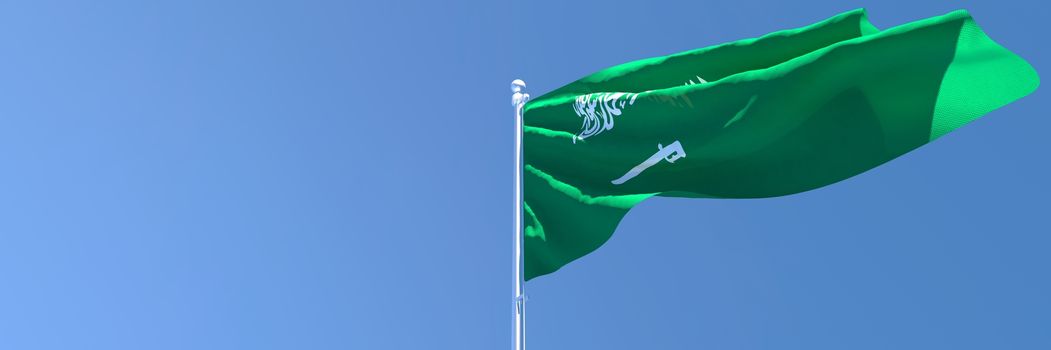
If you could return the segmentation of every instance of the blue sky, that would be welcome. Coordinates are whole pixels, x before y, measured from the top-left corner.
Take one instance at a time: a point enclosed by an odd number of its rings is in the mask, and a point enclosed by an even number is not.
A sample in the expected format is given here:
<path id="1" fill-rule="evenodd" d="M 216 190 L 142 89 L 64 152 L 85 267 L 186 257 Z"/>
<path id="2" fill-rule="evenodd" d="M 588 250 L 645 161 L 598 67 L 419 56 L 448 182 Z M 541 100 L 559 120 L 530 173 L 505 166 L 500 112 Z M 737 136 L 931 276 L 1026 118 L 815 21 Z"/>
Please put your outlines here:
<path id="1" fill-rule="evenodd" d="M 331 1 L 40 1 L 0 3 L 0 349 L 496 349 L 510 347 L 512 132 L 509 80 L 522 77 L 534 96 L 611 65 L 806 25 L 856 7 L 868 7 L 871 21 L 881 29 L 966 7 L 991 37 L 1029 61 L 1040 73 L 1048 63 L 1045 22 L 1048 5 L 1033 1 L 882 1 L 877 3 L 726 1 L 343 2 Z M 1047 88 L 1041 90 L 895 161 L 833 186 L 785 198 L 728 201 L 656 198 L 635 207 L 603 248 L 551 275 L 528 282 L 530 349 L 888 349 L 1051 349 L 1049 186 Z"/>

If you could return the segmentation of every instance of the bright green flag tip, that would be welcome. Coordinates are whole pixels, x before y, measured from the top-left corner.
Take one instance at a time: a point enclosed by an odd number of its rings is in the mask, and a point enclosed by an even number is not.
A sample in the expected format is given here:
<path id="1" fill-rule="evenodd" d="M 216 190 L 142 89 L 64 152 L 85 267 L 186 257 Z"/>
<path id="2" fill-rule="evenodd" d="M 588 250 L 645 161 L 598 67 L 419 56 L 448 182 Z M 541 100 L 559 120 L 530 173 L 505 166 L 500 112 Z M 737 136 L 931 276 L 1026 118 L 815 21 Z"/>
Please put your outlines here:
<path id="1" fill-rule="evenodd" d="M 772 33 L 766 36 L 622 64 L 595 73 L 528 102 L 524 111 L 524 270 L 527 279 L 551 273 L 605 243 L 629 208 L 651 196 L 715 198 L 760 198 L 793 194 L 832 184 L 868 170 L 912 150 L 1035 90 L 1040 80 L 1030 64 L 988 38 L 966 11 L 958 11 L 880 31 L 868 22 L 865 10 L 854 10 L 803 28 Z"/>

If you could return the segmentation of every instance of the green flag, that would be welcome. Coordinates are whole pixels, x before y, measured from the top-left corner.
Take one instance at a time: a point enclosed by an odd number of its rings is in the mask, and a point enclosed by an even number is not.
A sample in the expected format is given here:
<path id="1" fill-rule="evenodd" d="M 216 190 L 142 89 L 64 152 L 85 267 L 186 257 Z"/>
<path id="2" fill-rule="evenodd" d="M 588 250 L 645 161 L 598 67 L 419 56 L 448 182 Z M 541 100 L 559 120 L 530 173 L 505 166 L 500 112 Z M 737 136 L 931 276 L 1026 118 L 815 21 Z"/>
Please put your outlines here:
<path id="1" fill-rule="evenodd" d="M 958 11 L 880 31 L 868 22 L 864 10 L 854 10 L 806 27 L 773 33 L 766 36 L 632 62 L 605 69 L 532 100 L 524 107 L 524 272 L 527 280 L 556 270 L 604 244 L 628 210 L 650 196 L 713 198 L 760 198 L 793 194 L 832 184 L 876 167 L 1032 92 L 1040 82 L 1032 66 L 987 37 L 966 11 Z"/>

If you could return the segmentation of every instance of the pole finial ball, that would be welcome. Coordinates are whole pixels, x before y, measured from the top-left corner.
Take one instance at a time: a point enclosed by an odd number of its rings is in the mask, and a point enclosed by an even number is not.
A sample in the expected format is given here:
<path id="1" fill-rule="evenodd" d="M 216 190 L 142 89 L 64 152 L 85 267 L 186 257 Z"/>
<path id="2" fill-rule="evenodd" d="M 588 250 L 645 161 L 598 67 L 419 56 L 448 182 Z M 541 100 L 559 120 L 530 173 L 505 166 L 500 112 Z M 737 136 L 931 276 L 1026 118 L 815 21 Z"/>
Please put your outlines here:
<path id="1" fill-rule="evenodd" d="M 516 93 L 521 92 L 524 87 L 526 86 L 525 82 L 520 79 L 514 79 L 511 84 L 511 88 L 512 92 Z"/>

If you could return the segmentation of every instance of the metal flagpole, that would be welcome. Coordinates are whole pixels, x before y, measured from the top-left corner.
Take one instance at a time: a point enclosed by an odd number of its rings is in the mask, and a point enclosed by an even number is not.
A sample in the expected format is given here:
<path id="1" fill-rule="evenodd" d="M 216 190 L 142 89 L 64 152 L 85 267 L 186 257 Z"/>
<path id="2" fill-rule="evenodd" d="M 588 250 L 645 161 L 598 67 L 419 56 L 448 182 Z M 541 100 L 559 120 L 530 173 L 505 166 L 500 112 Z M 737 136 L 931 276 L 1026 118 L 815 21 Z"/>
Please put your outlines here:
<path id="1" fill-rule="evenodd" d="M 525 85 L 524 81 L 515 78 L 510 85 L 513 93 L 512 102 L 515 108 L 515 157 L 514 224 L 514 234 L 513 273 L 514 279 L 513 286 L 514 350 L 525 350 L 525 306 L 524 283 L 522 276 L 522 223 L 521 219 L 522 211 L 522 127 L 523 123 L 522 112 L 524 105 L 529 99 L 529 95 L 523 92 Z"/>

